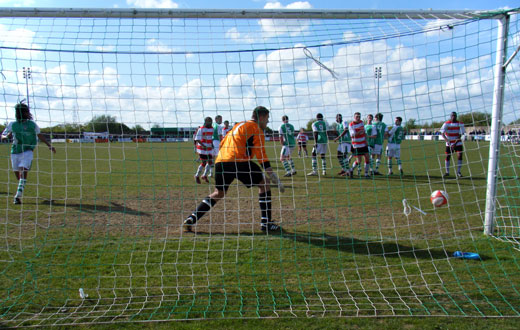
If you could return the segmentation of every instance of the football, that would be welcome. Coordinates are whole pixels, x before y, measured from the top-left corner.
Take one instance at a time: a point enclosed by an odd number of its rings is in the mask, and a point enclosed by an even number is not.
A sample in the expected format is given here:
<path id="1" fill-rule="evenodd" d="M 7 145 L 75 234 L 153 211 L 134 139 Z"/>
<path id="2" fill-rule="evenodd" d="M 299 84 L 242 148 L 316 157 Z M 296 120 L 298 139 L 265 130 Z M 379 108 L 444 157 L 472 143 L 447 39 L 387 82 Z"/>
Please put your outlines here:
<path id="1" fill-rule="evenodd" d="M 433 192 L 430 197 L 431 202 L 435 207 L 439 207 L 444 205 L 448 203 L 448 195 L 445 191 L 439 190 L 437 190 Z"/>

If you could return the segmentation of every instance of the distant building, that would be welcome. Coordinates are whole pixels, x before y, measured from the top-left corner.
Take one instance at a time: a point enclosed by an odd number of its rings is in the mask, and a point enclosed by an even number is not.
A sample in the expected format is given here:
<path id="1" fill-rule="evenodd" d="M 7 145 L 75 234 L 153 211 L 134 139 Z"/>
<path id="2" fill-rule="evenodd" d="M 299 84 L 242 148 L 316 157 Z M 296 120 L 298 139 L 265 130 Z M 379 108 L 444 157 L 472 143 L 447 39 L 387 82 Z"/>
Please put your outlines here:
<path id="1" fill-rule="evenodd" d="M 176 127 L 156 127 L 151 129 L 151 137 L 154 138 L 192 138 L 198 128 L 194 127 L 180 128 Z"/>

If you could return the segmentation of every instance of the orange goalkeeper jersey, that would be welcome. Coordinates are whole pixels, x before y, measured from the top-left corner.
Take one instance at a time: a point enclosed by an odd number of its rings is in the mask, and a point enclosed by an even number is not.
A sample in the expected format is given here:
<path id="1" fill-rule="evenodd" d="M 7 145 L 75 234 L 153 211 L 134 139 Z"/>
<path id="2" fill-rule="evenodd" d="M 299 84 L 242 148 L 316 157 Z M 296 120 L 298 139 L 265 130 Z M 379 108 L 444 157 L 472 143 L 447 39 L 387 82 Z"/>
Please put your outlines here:
<path id="1" fill-rule="evenodd" d="M 238 123 L 229 131 L 221 142 L 218 155 L 215 162 L 234 162 L 247 161 L 255 157 L 265 168 L 269 161 L 265 149 L 265 137 L 263 132 L 255 121 L 249 120 L 247 121 Z"/>

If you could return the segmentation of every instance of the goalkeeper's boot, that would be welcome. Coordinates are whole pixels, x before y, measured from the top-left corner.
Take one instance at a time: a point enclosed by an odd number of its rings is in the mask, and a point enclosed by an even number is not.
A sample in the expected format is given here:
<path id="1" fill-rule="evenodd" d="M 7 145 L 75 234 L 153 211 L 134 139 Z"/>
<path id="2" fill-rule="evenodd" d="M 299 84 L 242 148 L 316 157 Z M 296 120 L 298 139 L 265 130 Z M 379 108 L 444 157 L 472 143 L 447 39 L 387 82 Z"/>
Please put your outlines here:
<path id="1" fill-rule="evenodd" d="M 13 203 L 17 205 L 22 204 L 21 201 L 21 199 L 17 197 L 16 198 L 15 196 L 14 201 Z"/>
<path id="2" fill-rule="evenodd" d="M 265 233 L 267 234 L 275 232 L 279 232 L 283 229 L 280 226 L 273 222 L 267 222 L 261 224 L 261 230 Z"/>
<path id="3" fill-rule="evenodd" d="M 448 173 L 446 173 L 442 176 L 445 178 L 449 177 L 451 175 Z"/>
<path id="4" fill-rule="evenodd" d="M 464 176 L 460 173 L 462 172 L 457 172 L 457 176 L 458 178 L 462 178 Z"/>
<path id="5" fill-rule="evenodd" d="M 207 176 L 202 176 L 202 180 L 206 182 L 207 183 L 209 183 L 209 181 Z"/>
<path id="6" fill-rule="evenodd" d="M 192 232 L 192 227 L 195 225 L 196 221 L 192 216 L 190 216 L 184 220 L 183 225 L 185 229 L 186 232 Z"/>
<path id="7" fill-rule="evenodd" d="M 201 184 L 201 182 L 200 177 L 196 176 L 194 176 L 195 181 L 197 184 Z"/>

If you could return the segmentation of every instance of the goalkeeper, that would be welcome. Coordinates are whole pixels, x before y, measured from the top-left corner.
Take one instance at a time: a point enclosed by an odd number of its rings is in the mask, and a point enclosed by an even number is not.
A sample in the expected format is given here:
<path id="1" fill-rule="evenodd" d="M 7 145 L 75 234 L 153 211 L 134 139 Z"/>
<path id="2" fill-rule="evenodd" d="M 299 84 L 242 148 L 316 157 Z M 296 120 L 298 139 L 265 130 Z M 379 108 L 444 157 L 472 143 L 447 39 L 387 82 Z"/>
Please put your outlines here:
<path id="1" fill-rule="evenodd" d="M 255 186 L 259 187 L 259 204 L 261 211 L 261 230 L 267 233 L 282 230 L 279 226 L 271 220 L 271 194 L 269 180 L 278 185 L 279 190 L 283 192 L 284 188 L 277 175 L 273 172 L 265 150 L 265 137 L 263 132 L 269 121 L 269 110 L 261 105 L 253 109 L 252 120 L 237 123 L 221 142 L 220 149 L 215 164 L 215 188 L 214 192 L 202 200 L 196 209 L 184 222 L 184 226 L 187 231 L 191 231 L 196 222 L 214 206 L 220 199 L 224 198 L 229 187 L 235 178 L 239 180 L 248 187 Z M 259 165 L 251 161 L 254 156 L 258 159 L 270 179 L 266 179 Z"/>

